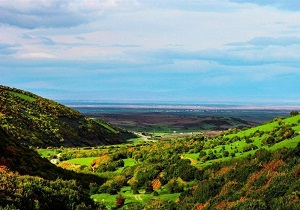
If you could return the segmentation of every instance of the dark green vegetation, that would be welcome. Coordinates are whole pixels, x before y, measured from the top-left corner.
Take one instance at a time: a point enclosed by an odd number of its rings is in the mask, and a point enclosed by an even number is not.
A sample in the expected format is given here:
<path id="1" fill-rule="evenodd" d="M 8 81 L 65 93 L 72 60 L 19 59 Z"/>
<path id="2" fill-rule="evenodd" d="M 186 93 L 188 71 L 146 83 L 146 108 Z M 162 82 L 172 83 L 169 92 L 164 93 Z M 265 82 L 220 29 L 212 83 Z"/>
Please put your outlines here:
<path id="1" fill-rule="evenodd" d="M 82 188 L 75 180 L 65 181 L 58 179 L 50 181 L 36 176 L 20 175 L 18 173 L 12 172 L 5 167 L 1 166 L 0 169 L 0 209 L 18 209 L 27 210 L 40 209 L 44 210 L 59 209 L 106 209 L 100 204 L 95 204 L 89 197 L 87 192 L 82 190 Z"/>
<path id="2" fill-rule="evenodd" d="M 92 174 L 82 174 L 62 169 L 50 163 L 47 159 L 41 158 L 39 154 L 34 150 L 30 149 L 26 146 L 19 143 L 19 141 L 8 135 L 4 129 L 0 128 L 0 209 L 3 207 L 7 207 L 6 209 L 74 209 L 97 209 L 96 206 L 102 207 L 99 205 L 95 205 L 93 201 L 90 199 L 86 189 L 88 189 L 90 182 L 101 184 L 106 180 Z"/>
<path id="3" fill-rule="evenodd" d="M 220 135 L 215 137 L 204 137 L 200 135 L 170 139 L 166 141 L 146 142 L 94 148 L 55 150 L 47 150 L 50 157 L 60 152 L 61 166 L 80 172 L 97 174 L 107 181 L 101 185 L 95 184 L 90 185 L 90 193 L 94 194 L 92 198 L 105 204 L 109 208 L 117 207 L 118 197 L 122 197 L 124 203 L 118 208 L 125 209 L 298 209 L 300 205 L 299 159 L 300 145 L 300 115 L 292 112 L 292 116 L 285 118 L 277 118 L 260 126 L 240 131 L 236 129 L 225 131 Z M 47 151 L 40 151 L 45 155 Z"/>
<path id="4" fill-rule="evenodd" d="M 77 111 L 71 109 L 67 107 L 50 100 L 42 98 L 38 96 L 28 92 L 4 86 L 0 86 L 0 126 L 7 132 L 22 144 L 41 147 L 54 146 L 90 146 L 122 143 L 124 139 L 130 137 L 131 134 L 119 129 L 113 127 L 100 120 L 96 120 L 85 117 Z"/>

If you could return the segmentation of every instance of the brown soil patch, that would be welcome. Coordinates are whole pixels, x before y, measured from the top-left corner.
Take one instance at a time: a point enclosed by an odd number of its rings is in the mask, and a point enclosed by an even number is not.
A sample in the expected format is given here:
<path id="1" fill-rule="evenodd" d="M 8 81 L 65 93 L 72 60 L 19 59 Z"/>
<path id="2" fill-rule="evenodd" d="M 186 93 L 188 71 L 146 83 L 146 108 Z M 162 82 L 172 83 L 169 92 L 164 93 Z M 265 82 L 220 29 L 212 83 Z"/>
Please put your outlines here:
<path id="1" fill-rule="evenodd" d="M 70 163 L 66 162 L 65 162 L 63 163 L 62 163 L 61 167 L 63 168 L 67 168 L 75 166 L 74 165 Z"/>

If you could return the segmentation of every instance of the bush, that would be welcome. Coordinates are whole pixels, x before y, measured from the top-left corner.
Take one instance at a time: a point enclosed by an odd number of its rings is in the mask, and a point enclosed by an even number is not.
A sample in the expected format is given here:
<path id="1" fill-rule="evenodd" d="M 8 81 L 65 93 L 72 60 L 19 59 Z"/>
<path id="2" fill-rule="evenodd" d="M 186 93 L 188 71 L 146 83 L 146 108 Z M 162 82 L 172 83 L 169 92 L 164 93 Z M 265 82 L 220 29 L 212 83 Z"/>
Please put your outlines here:
<path id="1" fill-rule="evenodd" d="M 255 145 L 253 144 L 249 144 L 251 145 L 248 145 L 243 148 L 243 152 L 245 152 L 257 149 L 259 148 Z"/>
<path id="2" fill-rule="evenodd" d="M 263 143 L 266 145 L 271 145 L 275 143 L 275 138 L 274 137 L 269 135 L 269 136 L 266 137 L 264 141 L 263 139 Z"/>
<path id="3" fill-rule="evenodd" d="M 228 157 L 229 156 L 229 152 L 228 151 L 224 151 L 223 154 L 224 157 Z"/>
<path id="4" fill-rule="evenodd" d="M 183 186 L 183 185 L 176 180 L 172 179 L 168 182 L 169 183 L 165 185 L 165 189 L 169 192 L 168 193 L 172 194 L 175 193 L 183 192 L 184 187 Z"/>
<path id="5" fill-rule="evenodd" d="M 299 115 L 299 112 L 297 111 L 292 111 L 291 113 L 290 111 L 290 116 L 294 116 Z"/>
<path id="6" fill-rule="evenodd" d="M 252 139 L 248 137 L 248 138 L 245 139 L 245 141 L 247 144 L 252 143 L 253 143 L 253 140 Z"/>
<path id="7" fill-rule="evenodd" d="M 201 150 L 199 154 L 199 159 L 200 159 L 205 156 L 207 155 L 205 151 Z"/>

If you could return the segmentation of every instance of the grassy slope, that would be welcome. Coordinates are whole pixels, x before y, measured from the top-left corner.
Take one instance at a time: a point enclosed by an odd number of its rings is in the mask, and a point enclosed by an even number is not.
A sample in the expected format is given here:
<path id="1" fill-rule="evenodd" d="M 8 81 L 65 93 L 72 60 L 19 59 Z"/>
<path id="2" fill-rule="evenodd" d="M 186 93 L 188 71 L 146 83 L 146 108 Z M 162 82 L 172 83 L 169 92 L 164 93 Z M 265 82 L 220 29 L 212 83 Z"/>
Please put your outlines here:
<path id="1" fill-rule="evenodd" d="M 251 143 L 255 145 L 259 148 L 257 149 L 245 152 L 242 151 L 244 147 L 248 145 L 245 141 L 245 137 L 257 131 L 262 131 L 267 132 L 272 131 L 275 127 L 279 125 L 279 121 L 287 125 L 291 125 L 296 134 L 300 134 L 300 124 L 298 121 L 300 121 L 300 115 L 296 115 L 298 116 L 289 117 L 285 119 L 277 121 L 271 122 L 258 126 L 239 132 L 235 134 L 230 134 L 223 136 L 223 140 L 225 138 L 231 139 L 237 136 L 240 137 L 240 141 L 236 141 L 230 144 L 224 145 L 219 145 L 212 148 L 203 150 L 203 151 L 207 152 L 211 150 L 216 150 L 216 153 L 221 155 L 220 149 L 224 146 L 226 151 L 230 153 L 234 152 L 236 148 L 239 152 L 234 155 L 237 157 L 245 157 L 250 154 L 254 154 L 258 149 L 263 148 L 270 150 L 275 150 L 286 147 L 287 148 L 295 148 L 300 141 L 300 135 L 298 135 L 292 138 L 286 139 L 280 142 L 276 143 L 272 145 L 264 145 L 262 141 L 266 138 L 267 134 L 259 136 L 252 137 L 254 143 Z M 226 161 L 232 159 L 231 157 L 223 157 L 208 161 L 204 162 L 197 161 L 199 153 L 192 153 L 183 155 L 188 158 L 192 158 L 192 159 L 198 162 L 195 166 L 206 166 L 211 164 L 214 162 L 222 161 Z"/>
<path id="2" fill-rule="evenodd" d="M 42 147 L 53 146 L 91 146 L 100 145 L 121 143 L 123 138 L 130 136 L 130 134 L 113 127 L 102 121 L 97 121 L 84 117 L 81 113 L 55 102 L 38 96 L 28 92 L 4 86 L 0 86 L 0 126 L 10 135 L 24 144 Z"/>

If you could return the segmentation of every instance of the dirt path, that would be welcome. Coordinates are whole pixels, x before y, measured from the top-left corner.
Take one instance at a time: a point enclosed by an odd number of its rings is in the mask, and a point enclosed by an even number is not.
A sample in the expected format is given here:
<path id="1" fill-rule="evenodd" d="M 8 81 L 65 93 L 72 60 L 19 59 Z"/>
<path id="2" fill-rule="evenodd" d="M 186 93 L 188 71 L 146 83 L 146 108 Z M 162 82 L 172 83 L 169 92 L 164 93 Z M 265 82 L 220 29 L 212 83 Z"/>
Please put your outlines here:
<path id="1" fill-rule="evenodd" d="M 138 135 L 139 137 L 143 139 L 143 141 L 149 141 L 149 137 L 142 134 L 138 132 L 134 132 L 134 134 Z"/>

